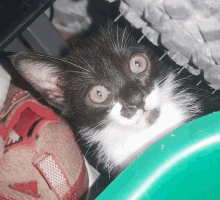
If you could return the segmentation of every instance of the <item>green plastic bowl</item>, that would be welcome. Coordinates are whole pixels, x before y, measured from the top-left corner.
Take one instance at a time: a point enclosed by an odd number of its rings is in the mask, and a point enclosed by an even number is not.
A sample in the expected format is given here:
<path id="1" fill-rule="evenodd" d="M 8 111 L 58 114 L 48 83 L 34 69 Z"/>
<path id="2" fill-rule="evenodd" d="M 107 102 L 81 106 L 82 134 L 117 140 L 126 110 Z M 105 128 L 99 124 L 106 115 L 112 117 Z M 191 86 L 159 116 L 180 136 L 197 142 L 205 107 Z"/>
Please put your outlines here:
<path id="1" fill-rule="evenodd" d="M 98 197 L 97 200 L 165 200 L 183 200 L 187 199 L 210 200 L 220 200 L 220 112 L 216 112 L 190 122 L 186 124 L 160 140 L 143 153 L 116 178 Z"/>

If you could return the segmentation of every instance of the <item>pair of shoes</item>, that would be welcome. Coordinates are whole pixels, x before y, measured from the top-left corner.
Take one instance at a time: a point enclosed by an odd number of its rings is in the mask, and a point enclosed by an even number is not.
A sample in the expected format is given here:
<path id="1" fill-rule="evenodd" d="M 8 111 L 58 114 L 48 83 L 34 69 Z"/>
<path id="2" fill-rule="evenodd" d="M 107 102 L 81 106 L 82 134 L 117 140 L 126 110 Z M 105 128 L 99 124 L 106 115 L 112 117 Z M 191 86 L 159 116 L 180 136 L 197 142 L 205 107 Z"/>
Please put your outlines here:
<path id="1" fill-rule="evenodd" d="M 30 200 L 34 199 L 45 200 L 76 200 L 81 198 L 87 194 L 89 180 L 84 158 L 76 142 L 73 134 L 69 126 L 50 109 L 41 104 L 29 93 L 18 88 L 10 83 L 8 94 L 3 108 L 0 114 L 0 199 L 6 200 Z"/>

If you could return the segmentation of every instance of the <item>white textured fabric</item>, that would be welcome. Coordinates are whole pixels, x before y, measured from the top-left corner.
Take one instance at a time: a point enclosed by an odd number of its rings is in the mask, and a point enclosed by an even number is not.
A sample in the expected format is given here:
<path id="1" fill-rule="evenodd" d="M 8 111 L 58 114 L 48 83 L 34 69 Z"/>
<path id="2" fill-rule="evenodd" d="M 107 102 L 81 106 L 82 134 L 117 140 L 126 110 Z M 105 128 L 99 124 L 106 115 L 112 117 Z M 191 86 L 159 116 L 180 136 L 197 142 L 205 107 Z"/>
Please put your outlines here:
<path id="1" fill-rule="evenodd" d="M 87 0 L 74 1 L 70 0 L 57 0 L 54 4 L 54 17 L 52 22 L 53 24 L 65 39 L 72 35 L 73 34 L 79 33 L 84 30 L 88 28 L 91 23 L 91 19 L 88 13 L 88 7 L 89 1 Z M 50 14 L 50 9 L 48 9 L 45 13 L 48 17 Z"/>
<path id="2" fill-rule="evenodd" d="M 65 196 L 71 188 L 67 180 L 60 167 L 52 155 L 47 155 L 49 156 L 43 156 L 43 159 L 40 160 L 36 165 L 36 166 L 38 169 L 43 175 L 47 181 L 50 185 L 51 189 L 57 194 L 58 198 L 61 198 Z"/>
<path id="3" fill-rule="evenodd" d="M 2 67 L 1 62 L 0 65 L 0 112 L 2 109 L 4 104 L 8 91 L 9 86 L 10 84 L 11 78 L 7 71 Z"/>

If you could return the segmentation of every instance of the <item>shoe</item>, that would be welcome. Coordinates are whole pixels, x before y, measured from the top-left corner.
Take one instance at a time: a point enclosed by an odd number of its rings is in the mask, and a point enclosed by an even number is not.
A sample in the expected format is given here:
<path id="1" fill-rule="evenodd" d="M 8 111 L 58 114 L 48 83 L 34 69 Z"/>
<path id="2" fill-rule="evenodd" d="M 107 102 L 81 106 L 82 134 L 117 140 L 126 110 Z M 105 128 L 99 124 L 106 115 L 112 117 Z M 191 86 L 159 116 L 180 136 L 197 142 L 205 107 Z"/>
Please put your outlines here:
<path id="1" fill-rule="evenodd" d="M 33 200 L 37 199 L 42 200 L 77 200 L 86 196 L 89 181 L 84 158 L 77 144 L 73 134 L 68 124 L 55 114 L 52 110 L 41 104 L 28 92 L 21 89 L 11 84 L 8 93 L 5 104 L 0 115 L 0 199 L 6 200 Z"/>

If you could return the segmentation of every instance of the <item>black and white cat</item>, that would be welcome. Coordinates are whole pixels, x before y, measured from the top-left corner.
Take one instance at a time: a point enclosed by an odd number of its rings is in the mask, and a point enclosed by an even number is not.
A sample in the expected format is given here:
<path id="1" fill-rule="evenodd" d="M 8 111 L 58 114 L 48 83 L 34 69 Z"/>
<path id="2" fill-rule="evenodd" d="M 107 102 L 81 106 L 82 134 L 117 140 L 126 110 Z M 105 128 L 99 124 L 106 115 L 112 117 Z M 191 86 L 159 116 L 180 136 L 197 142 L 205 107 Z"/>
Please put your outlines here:
<path id="1" fill-rule="evenodd" d="M 160 59 L 157 47 L 141 45 L 137 43 L 128 28 L 122 29 L 112 24 L 100 29 L 99 33 L 83 40 L 81 40 L 70 48 L 68 56 L 59 59 L 33 53 L 19 53 L 11 58 L 14 65 L 18 70 L 43 96 L 48 102 L 59 109 L 64 116 L 71 122 L 74 132 L 82 143 L 86 146 L 85 154 L 91 155 L 103 168 L 109 172 L 120 172 L 141 153 L 156 141 L 168 134 L 186 122 L 200 116 L 212 111 L 218 106 L 215 101 L 210 99 L 208 91 L 202 90 L 196 87 L 195 77 L 186 72 L 178 74 L 179 67 L 168 59 L 167 63 Z"/>

